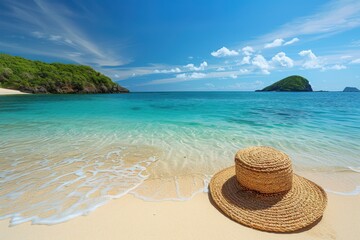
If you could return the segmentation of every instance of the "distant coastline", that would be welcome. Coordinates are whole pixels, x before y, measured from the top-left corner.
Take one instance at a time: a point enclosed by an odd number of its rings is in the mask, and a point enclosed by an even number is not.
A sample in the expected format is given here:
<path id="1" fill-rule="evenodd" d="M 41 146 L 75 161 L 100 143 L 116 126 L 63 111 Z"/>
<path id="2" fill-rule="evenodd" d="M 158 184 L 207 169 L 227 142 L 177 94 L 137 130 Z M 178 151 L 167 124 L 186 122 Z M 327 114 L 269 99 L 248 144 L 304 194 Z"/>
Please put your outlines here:
<path id="1" fill-rule="evenodd" d="M 55 63 L 47 63 L 39 61 L 34 61 L 23 58 L 0 53 L 0 87 L 28 93 L 49 94 L 56 94 L 101 93 L 127 93 L 130 91 L 114 82 L 108 77 L 88 66 L 71 64 Z"/>

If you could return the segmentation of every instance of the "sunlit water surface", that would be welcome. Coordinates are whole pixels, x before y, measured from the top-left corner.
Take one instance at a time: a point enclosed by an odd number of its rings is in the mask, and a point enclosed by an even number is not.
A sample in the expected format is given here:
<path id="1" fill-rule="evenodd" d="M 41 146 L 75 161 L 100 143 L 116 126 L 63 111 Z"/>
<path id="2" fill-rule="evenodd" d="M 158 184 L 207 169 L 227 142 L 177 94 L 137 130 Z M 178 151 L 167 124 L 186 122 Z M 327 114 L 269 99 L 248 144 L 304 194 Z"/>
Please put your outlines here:
<path id="1" fill-rule="evenodd" d="M 233 165 L 233 157 L 238 149 L 255 145 L 269 145 L 286 152 L 292 159 L 295 172 L 316 181 L 328 191 L 346 195 L 360 194 L 360 93 L 299 93 L 210 92 L 180 92 L 176 93 L 136 93 L 116 95 L 42 95 L 0 96 L 0 219 L 10 218 L 12 225 L 28 221 L 40 224 L 54 224 L 88 213 L 112 199 L 131 193 L 137 197 L 150 201 L 191 199 L 196 193 L 207 191 L 207 185 L 212 175 L 221 169 Z"/>

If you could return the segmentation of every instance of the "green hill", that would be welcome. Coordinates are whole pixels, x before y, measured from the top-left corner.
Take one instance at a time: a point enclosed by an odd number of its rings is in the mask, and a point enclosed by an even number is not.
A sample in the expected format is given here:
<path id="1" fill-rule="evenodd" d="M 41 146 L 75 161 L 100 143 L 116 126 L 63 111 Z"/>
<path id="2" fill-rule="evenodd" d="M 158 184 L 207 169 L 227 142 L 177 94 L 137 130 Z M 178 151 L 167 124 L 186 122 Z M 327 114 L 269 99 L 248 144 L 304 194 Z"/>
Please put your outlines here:
<path id="1" fill-rule="evenodd" d="M 50 64 L 38 61 L 33 61 L 22 58 L 0 53 L 0 87 L 17 90 L 30 93 L 121 93 L 130 92 L 116 83 L 115 83 L 108 77 L 96 71 L 89 66 L 69 64 L 51 63 Z"/>
<path id="2" fill-rule="evenodd" d="M 360 90 L 355 87 L 345 87 L 343 91 L 344 92 L 360 92 Z"/>
<path id="3" fill-rule="evenodd" d="M 282 92 L 280 91 L 295 92 L 311 92 L 313 91 L 311 85 L 310 85 L 308 80 L 303 77 L 295 75 L 293 75 L 285 78 L 272 84 L 273 85 L 268 86 L 261 90 L 256 90 L 259 91 L 277 91 Z"/>

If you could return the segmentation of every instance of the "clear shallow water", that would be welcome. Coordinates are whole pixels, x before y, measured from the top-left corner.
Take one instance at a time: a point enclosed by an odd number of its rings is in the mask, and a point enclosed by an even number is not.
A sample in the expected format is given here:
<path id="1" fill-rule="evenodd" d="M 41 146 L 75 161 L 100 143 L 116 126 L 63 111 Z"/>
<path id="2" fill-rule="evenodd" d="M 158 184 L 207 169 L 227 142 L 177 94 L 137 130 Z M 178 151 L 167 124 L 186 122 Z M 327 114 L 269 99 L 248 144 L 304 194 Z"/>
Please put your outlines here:
<path id="1" fill-rule="evenodd" d="M 146 200 L 187 200 L 197 193 L 206 191 L 209 179 L 216 171 L 233 164 L 233 157 L 238 149 L 254 145 L 269 145 L 284 151 L 292 158 L 295 171 L 317 182 L 328 191 L 348 195 L 360 193 L 360 93 L 265 93 L 243 92 L 189 92 L 184 93 L 136 93 L 121 95 L 48 95 L 0 96 L 0 219 L 10 218 L 12 225 L 27 221 L 42 224 L 54 224 L 88 213 L 110 200 L 129 193 Z"/>

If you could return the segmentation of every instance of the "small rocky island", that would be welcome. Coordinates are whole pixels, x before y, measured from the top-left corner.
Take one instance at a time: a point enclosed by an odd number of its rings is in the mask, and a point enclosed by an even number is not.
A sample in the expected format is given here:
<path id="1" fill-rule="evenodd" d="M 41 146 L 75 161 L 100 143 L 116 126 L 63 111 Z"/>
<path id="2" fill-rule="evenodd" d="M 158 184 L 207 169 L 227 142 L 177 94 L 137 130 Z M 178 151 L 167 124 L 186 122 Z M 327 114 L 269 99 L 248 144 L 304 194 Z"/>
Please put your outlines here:
<path id="1" fill-rule="evenodd" d="M 360 92 L 360 90 L 358 88 L 354 87 L 345 87 L 343 91 L 344 92 Z"/>
<path id="2" fill-rule="evenodd" d="M 269 91 L 284 92 L 313 92 L 312 88 L 307 79 L 301 76 L 294 75 L 285 78 L 272 84 L 273 85 L 268 86 L 261 90 L 256 90 L 256 92 L 265 92 Z"/>
<path id="3" fill-rule="evenodd" d="M 28 93 L 53 93 L 57 94 L 94 93 L 126 93 L 130 91 L 114 82 L 108 77 L 96 71 L 88 66 L 71 64 L 53 63 L 46 63 L 38 61 L 34 61 L 5 54 L 0 54 L 0 87 L 10 89 L 17 90 Z"/>

